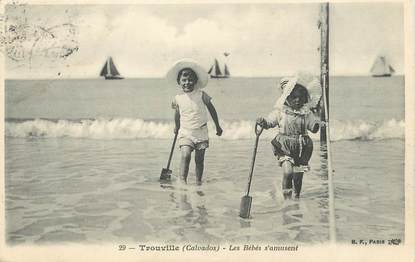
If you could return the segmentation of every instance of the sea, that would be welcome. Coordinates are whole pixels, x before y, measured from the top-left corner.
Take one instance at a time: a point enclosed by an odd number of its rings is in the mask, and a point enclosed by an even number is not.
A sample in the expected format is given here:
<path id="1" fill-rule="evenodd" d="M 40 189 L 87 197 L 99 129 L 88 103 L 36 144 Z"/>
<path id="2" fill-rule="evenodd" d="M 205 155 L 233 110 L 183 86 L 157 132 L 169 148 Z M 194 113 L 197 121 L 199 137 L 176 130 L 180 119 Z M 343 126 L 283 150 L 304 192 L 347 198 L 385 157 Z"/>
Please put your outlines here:
<path id="1" fill-rule="evenodd" d="M 283 200 L 281 193 L 282 171 L 272 153 L 270 142 L 276 133 L 275 129 L 265 130 L 260 137 L 250 193 L 252 199 L 251 218 L 245 219 L 239 218 L 240 202 L 246 192 L 255 139 L 254 128 L 255 118 L 269 114 L 279 94 L 278 77 L 256 78 L 233 77 L 228 79 L 211 79 L 205 90 L 213 99 L 224 132 L 221 137 L 216 137 L 213 122 L 209 122 L 210 147 L 206 150 L 203 183 L 200 187 L 195 182 L 194 164 L 192 160 L 187 185 L 180 184 L 177 179 L 180 161 L 180 149 L 175 148 L 170 168 L 173 172 L 171 183 L 159 182 L 161 170 L 166 167 L 172 143 L 174 122 L 171 101 L 180 90 L 170 85 L 162 78 L 112 80 L 94 79 L 5 80 L 5 207 L 6 241 L 8 245 L 79 243 L 262 243 L 275 244 L 296 243 L 311 245 L 329 242 L 330 218 L 326 152 L 320 145 L 319 134 L 313 134 L 314 150 L 310 163 L 311 171 L 304 175 L 302 194 L 300 200 Z M 404 242 L 404 212 L 405 204 L 404 179 L 405 123 L 404 104 L 405 98 L 404 75 L 383 78 L 338 76 L 330 78 L 329 115 L 333 176 L 336 236 L 338 243 L 351 244 L 353 240 L 398 240 Z"/>

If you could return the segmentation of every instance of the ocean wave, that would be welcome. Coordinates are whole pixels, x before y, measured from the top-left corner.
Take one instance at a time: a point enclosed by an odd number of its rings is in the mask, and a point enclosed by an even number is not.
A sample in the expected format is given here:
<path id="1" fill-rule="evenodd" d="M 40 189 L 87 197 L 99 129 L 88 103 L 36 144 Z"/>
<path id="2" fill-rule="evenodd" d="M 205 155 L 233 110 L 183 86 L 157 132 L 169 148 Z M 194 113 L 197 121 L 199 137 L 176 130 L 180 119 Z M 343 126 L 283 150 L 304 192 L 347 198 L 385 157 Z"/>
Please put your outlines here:
<path id="1" fill-rule="evenodd" d="M 358 121 L 348 121 L 344 122 L 340 121 L 335 121 L 331 124 L 331 128 L 330 135 L 333 141 L 343 140 L 371 140 L 394 139 L 405 139 L 405 124 L 404 120 L 399 120 L 391 119 L 381 122 L 368 122 L 360 120 Z"/>
<path id="2" fill-rule="evenodd" d="M 124 118 L 107 119 L 103 118 L 101 119 L 69 120 L 55 120 L 37 119 L 20 121 L 10 120 L 6 121 L 5 126 L 5 133 L 6 137 L 26 138 L 31 137 L 54 138 L 60 138 L 64 137 L 90 139 L 139 139 L 143 138 L 160 139 L 171 139 L 173 135 L 174 122 L 152 121 L 140 119 Z M 395 139 L 404 139 L 405 133 L 405 122 L 401 120 L 390 119 L 382 122 L 369 122 L 361 120 L 355 121 L 341 121 L 335 120 L 331 122 L 330 136 L 333 141 L 348 140 L 372 140 Z M 220 139 L 231 140 L 251 139 L 255 137 L 253 130 L 254 126 L 254 121 L 239 120 L 241 121 L 222 121 L 221 125 L 224 131 Z M 275 135 L 277 129 L 270 129 L 264 131 L 260 138 L 267 138 L 272 139 Z M 216 138 L 214 125 L 209 122 L 209 134 L 210 138 Z M 318 140 L 319 134 L 310 134 L 313 139 Z"/>

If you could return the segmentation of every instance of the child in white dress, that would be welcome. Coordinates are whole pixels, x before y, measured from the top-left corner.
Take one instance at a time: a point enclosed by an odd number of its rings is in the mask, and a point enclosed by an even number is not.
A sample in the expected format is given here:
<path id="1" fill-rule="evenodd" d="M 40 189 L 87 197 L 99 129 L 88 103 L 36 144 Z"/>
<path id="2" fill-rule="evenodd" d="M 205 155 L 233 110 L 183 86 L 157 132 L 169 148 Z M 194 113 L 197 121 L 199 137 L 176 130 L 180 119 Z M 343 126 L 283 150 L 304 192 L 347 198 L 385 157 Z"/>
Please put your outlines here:
<path id="1" fill-rule="evenodd" d="M 208 110 L 216 126 L 216 134 L 220 137 L 223 131 L 220 126 L 216 110 L 211 101 L 211 97 L 201 89 L 206 86 L 209 77 L 205 70 L 195 62 L 188 59 L 177 62 L 167 74 L 167 78 L 171 81 L 173 81 L 182 88 L 183 93 L 175 96 L 172 106 L 175 110 L 175 128 L 174 132 L 178 134 L 178 142 L 181 152 L 180 179 L 186 184 L 192 152 L 195 151 L 196 181 L 199 186 L 202 182 L 204 166 L 204 159 L 205 151 L 209 146 L 209 141 L 207 124 L 208 120 L 207 112 Z"/>

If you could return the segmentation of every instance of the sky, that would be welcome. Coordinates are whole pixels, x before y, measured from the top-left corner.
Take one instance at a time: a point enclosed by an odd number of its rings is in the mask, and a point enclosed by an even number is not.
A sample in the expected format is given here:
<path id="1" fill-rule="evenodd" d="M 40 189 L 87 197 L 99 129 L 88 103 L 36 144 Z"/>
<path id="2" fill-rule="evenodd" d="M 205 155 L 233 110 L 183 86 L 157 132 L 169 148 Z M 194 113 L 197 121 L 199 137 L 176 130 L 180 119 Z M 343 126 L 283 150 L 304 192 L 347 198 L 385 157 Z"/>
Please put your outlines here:
<path id="1" fill-rule="evenodd" d="M 7 5 L 5 9 L 6 22 L 6 78 L 97 78 L 107 57 L 112 56 L 121 74 L 126 77 L 163 77 L 174 62 L 182 58 L 192 58 L 208 69 L 216 57 L 221 64 L 226 63 L 232 76 L 257 77 L 290 75 L 303 71 L 317 74 L 320 69 L 320 33 L 317 26 L 319 18 L 320 5 L 316 3 L 300 4 L 178 4 L 100 5 Z M 330 8 L 330 75 L 367 75 L 377 55 L 385 55 L 399 75 L 404 72 L 404 14 L 403 5 L 399 3 L 331 3 Z"/>

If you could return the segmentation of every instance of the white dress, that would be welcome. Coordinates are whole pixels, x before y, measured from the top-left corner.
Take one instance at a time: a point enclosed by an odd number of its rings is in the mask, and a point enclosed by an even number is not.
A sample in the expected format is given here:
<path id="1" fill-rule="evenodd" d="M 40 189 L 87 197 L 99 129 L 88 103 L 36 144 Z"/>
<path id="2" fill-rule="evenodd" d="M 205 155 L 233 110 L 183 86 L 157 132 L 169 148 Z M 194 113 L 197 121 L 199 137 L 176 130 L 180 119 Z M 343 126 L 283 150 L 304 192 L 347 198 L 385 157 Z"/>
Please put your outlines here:
<path id="1" fill-rule="evenodd" d="M 210 103 L 211 98 L 208 94 L 198 89 L 192 92 L 188 93 L 184 93 L 176 96 L 172 104 L 174 108 L 178 108 L 180 115 L 180 127 L 178 135 L 179 141 L 184 139 L 192 141 L 195 144 L 203 142 L 208 141 L 208 135 L 207 122 L 208 120 L 206 104 Z"/>

